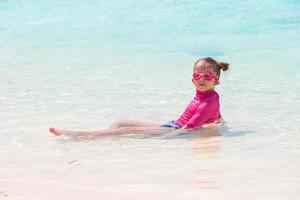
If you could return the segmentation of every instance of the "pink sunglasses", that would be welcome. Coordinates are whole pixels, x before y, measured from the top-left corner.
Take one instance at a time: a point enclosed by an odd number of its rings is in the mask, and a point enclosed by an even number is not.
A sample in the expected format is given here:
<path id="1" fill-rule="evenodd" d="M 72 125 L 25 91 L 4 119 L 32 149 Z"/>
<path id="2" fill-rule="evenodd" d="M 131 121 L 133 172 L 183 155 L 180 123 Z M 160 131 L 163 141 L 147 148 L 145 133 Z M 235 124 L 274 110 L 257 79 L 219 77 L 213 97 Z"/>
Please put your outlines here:
<path id="1" fill-rule="evenodd" d="M 207 81 L 211 81 L 213 79 L 218 80 L 218 79 L 213 73 L 209 72 L 202 73 L 194 72 L 193 75 L 193 80 L 200 80 L 202 78 Z"/>

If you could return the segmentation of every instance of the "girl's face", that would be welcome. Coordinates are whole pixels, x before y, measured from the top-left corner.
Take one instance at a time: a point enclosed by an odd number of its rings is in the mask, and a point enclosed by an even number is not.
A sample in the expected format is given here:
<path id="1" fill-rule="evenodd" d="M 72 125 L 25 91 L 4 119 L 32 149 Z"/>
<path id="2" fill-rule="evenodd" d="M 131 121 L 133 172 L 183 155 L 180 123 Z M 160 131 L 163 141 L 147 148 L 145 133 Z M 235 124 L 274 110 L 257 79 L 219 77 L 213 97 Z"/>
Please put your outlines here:
<path id="1" fill-rule="evenodd" d="M 198 90 L 202 92 L 213 90 L 215 85 L 219 84 L 218 78 L 215 71 L 214 67 L 208 66 L 207 65 L 207 64 L 202 61 L 199 61 L 194 67 L 194 72 L 192 81 L 196 88 Z"/>

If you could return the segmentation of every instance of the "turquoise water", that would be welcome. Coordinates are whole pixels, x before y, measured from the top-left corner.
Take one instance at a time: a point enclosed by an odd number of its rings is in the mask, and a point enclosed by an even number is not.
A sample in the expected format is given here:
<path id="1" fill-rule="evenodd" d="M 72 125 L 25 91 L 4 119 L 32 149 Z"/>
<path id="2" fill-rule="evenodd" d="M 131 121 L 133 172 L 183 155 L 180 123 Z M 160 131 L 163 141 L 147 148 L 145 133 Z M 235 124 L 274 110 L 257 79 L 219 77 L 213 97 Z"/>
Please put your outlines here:
<path id="1" fill-rule="evenodd" d="M 86 188 L 110 186 L 116 190 L 124 190 L 129 194 L 134 190 L 136 195 L 160 199 L 165 195 L 174 199 L 177 190 L 185 190 L 190 194 L 181 194 L 181 199 L 195 199 L 200 195 L 208 198 L 239 199 L 299 199 L 300 194 L 296 189 L 300 182 L 299 164 L 300 126 L 299 114 L 300 110 L 300 60 L 298 56 L 300 48 L 300 2 L 288 0 L 278 1 L 174 1 L 75 1 L 6 1 L 0 1 L 0 76 L 1 80 L 0 87 L 0 189 L 12 195 L 22 195 L 32 200 L 37 196 L 32 188 L 24 191 L 12 191 L 7 181 L 12 181 L 16 189 L 20 180 L 51 180 L 58 184 L 70 184 Z M 210 138 L 196 137 L 178 138 L 167 140 L 152 138 L 119 137 L 96 140 L 78 141 L 51 137 L 47 130 L 49 126 L 74 129 L 103 129 L 115 120 L 131 118 L 161 123 L 178 117 L 195 92 L 190 78 L 193 64 L 201 56 L 209 56 L 231 63 L 231 71 L 222 74 L 221 85 L 216 88 L 221 96 L 221 112 L 230 129 L 222 131 L 223 136 Z"/>

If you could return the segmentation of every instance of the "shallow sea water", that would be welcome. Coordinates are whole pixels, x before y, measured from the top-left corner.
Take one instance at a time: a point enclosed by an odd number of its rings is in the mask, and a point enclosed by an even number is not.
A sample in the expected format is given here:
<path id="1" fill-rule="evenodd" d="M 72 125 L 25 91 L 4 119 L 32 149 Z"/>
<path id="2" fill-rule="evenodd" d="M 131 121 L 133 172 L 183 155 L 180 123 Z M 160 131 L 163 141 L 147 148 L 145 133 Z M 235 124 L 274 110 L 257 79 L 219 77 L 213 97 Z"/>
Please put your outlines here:
<path id="1" fill-rule="evenodd" d="M 53 1 L 41 2 L 29 0 L 17 2 L 0 1 L 0 122 L 0 199 L 81 199 L 85 197 L 96 199 L 101 195 L 108 199 L 118 199 L 126 197 L 132 199 L 222 199 L 299 199 L 300 173 L 298 169 L 300 162 L 300 120 L 299 115 L 300 109 L 300 60 L 297 56 L 300 49 L 300 6 L 299 1 L 200 1 L 130 1 Z M 162 123 L 179 115 L 193 96 L 195 91 L 191 82 L 192 64 L 201 56 L 209 56 L 231 63 L 231 70 L 222 74 L 221 83 L 217 88 L 221 98 L 221 111 L 229 129 L 220 129 L 221 136 L 210 136 L 203 133 L 164 139 L 152 136 L 135 136 L 109 137 L 92 140 L 77 140 L 60 137 L 52 137 L 48 132 L 49 127 L 86 130 L 106 128 L 113 120 L 136 119 Z"/>

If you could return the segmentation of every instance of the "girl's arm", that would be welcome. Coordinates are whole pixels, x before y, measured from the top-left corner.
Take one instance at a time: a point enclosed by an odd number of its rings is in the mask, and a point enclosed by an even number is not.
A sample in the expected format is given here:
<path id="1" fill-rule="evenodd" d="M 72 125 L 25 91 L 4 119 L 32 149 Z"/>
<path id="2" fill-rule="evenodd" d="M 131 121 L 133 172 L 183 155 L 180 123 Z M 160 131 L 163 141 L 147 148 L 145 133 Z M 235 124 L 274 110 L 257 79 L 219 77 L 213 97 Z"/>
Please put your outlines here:
<path id="1" fill-rule="evenodd" d="M 196 113 L 185 125 L 185 127 L 189 129 L 192 128 L 198 128 L 202 126 L 205 122 L 215 114 L 216 110 L 218 110 L 219 106 L 219 102 L 217 98 L 210 98 L 205 101 L 199 105 Z"/>
<path id="2" fill-rule="evenodd" d="M 189 131 L 197 130 L 193 128 L 188 128 L 185 126 L 182 127 L 178 129 L 175 129 L 175 130 L 169 133 L 163 135 L 163 138 L 166 138 L 176 136 L 181 134 L 191 132 Z"/>
<path id="3" fill-rule="evenodd" d="M 181 130 L 187 132 L 191 130 L 193 130 L 193 128 L 188 128 L 186 125 L 182 127 L 178 130 Z"/>

